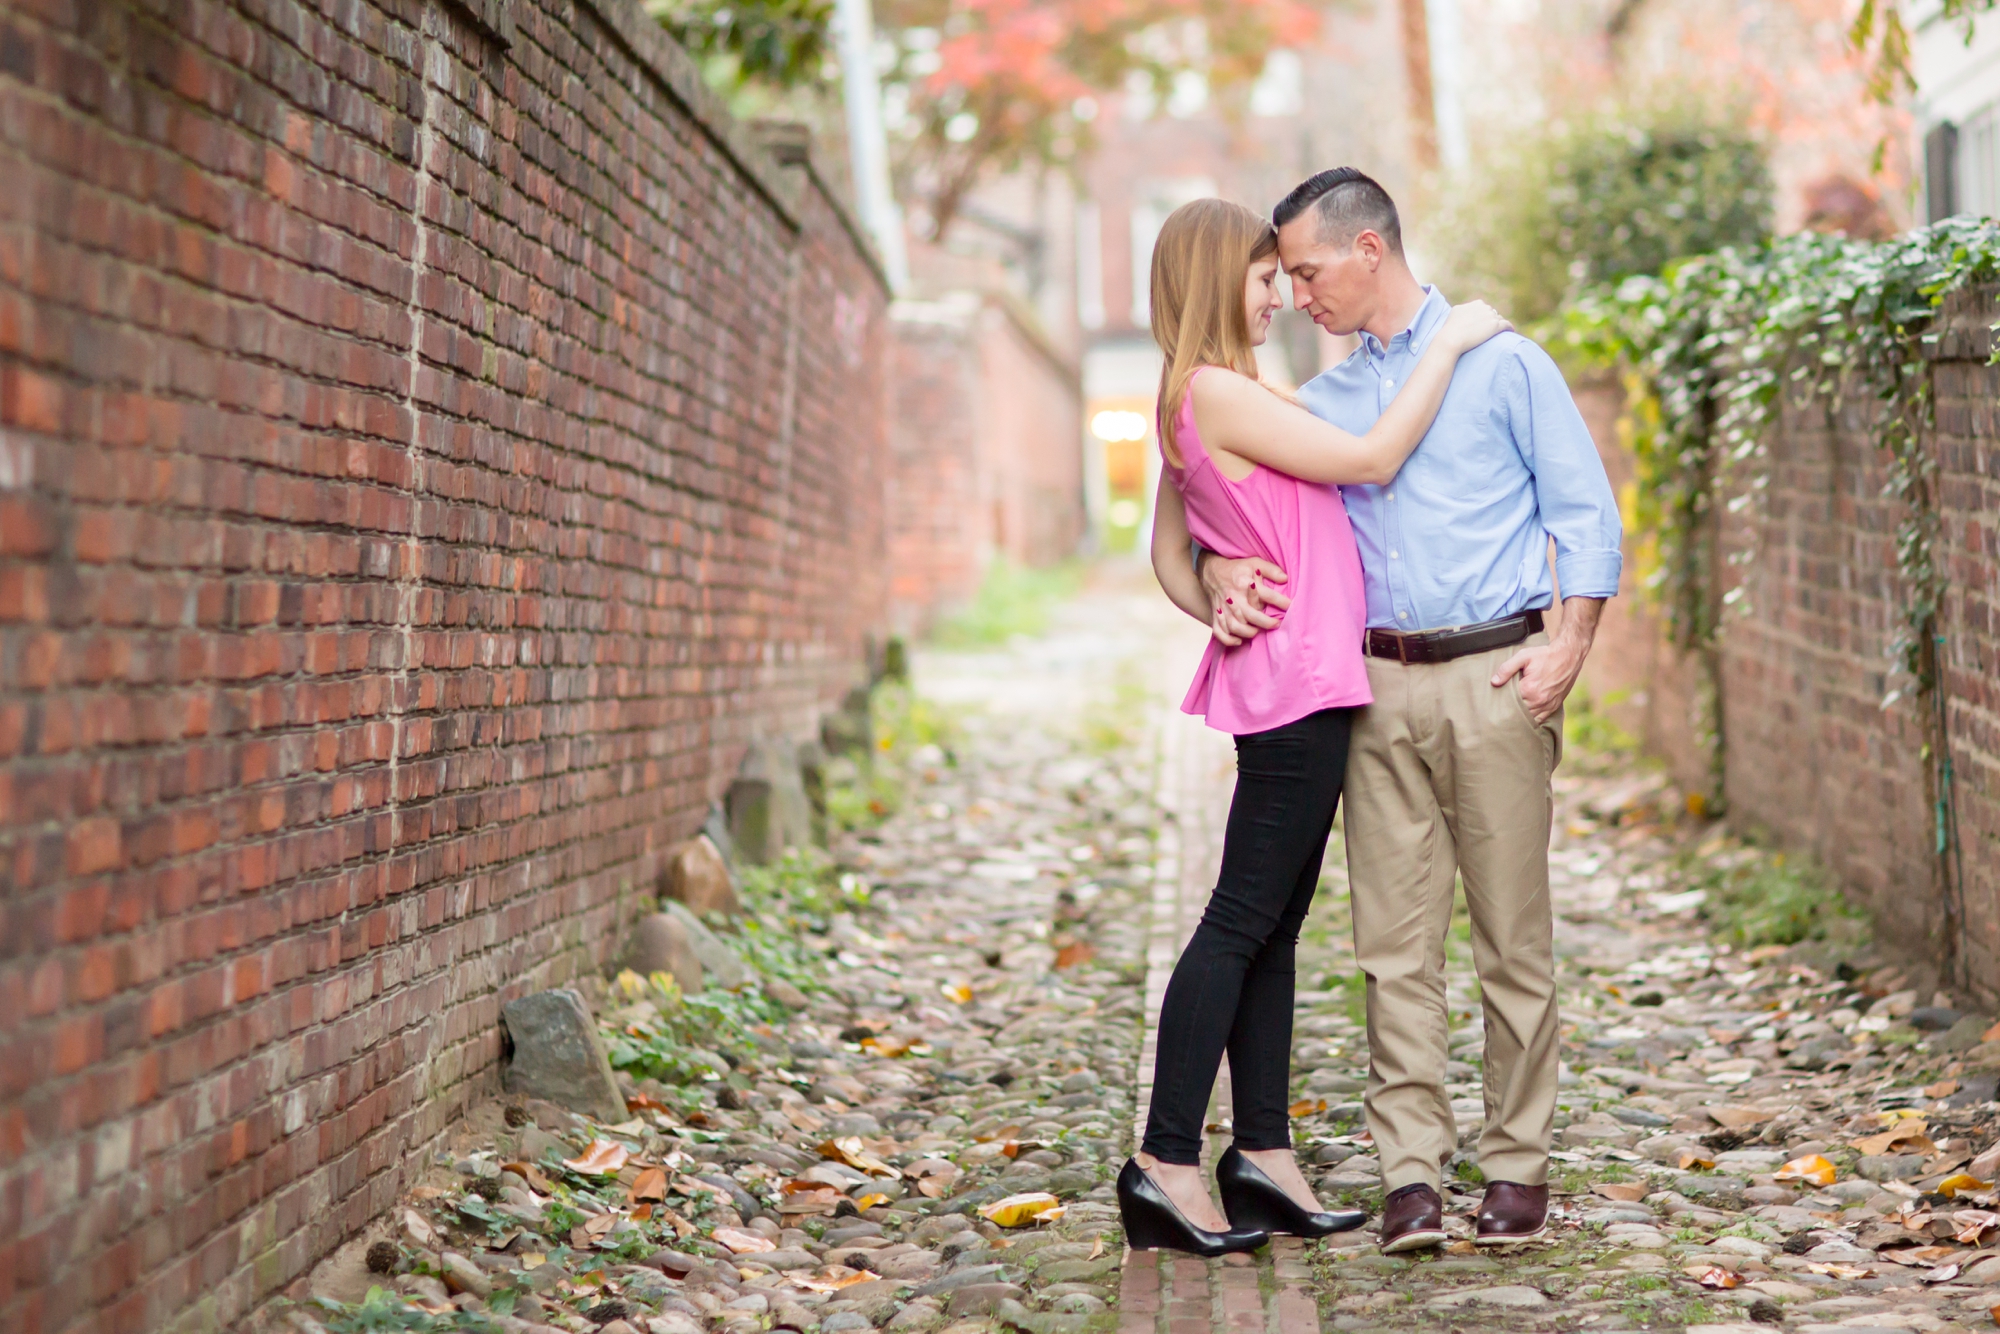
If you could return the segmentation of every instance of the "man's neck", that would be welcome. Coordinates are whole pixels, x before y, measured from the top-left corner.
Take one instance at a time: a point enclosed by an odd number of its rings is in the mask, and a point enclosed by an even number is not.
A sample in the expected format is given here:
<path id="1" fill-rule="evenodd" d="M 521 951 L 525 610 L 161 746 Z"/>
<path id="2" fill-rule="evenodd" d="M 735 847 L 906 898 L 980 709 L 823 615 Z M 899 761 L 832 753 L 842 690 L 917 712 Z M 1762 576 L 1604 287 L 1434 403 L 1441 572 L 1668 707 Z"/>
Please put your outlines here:
<path id="1" fill-rule="evenodd" d="M 1406 267 L 1398 265 L 1396 273 L 1383 273 L 1384 296 L 1375 314 L 1362 329 L 1384 344 L 1412 326 L 1427 297 L 1424 288 L 1417 283 Z"/>

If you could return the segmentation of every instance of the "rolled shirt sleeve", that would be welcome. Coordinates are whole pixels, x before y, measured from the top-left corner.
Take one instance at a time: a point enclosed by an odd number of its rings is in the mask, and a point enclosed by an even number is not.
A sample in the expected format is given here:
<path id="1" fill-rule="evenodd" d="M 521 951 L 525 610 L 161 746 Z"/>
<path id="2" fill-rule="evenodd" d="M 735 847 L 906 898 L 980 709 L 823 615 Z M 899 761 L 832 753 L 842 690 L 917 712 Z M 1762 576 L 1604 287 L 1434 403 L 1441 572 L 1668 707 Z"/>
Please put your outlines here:
<path id="1" fill-rule="evenodd" d="M 1556 543 L 1555 569 L 1561 597 L 1611 598 L 1617 593 L 1622 567 L 1622 520 L 1597 448 L 1557 366 L 1542 348 L 1521 339 L 1513 357 L 1507 392 L 1508 421 L 1517 446 L 1532 473 L 1541 522 Z"/>

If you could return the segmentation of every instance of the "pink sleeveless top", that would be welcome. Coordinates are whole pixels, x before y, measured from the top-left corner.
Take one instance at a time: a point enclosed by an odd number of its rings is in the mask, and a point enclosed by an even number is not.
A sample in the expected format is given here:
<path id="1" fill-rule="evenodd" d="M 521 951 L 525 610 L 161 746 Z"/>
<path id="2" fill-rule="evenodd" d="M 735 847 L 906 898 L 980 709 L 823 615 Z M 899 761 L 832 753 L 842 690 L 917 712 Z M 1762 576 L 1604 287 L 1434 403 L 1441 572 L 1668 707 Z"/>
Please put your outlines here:
<path id="1" fill-rule="evenodd" d="M 1337 486 L 1303 481 L 1260 465 L 1245 481 L 1232 482 L 1221 473 L 1203 447 L 1195 424 L 1191 389 L 1180 409 L 1175 438 L 1185 466 L 1165 468 L 1183 499 L 1191 534 L 1204 548 L 1230 558 L 1262 557 L 1287 573 L 1290 582 L 1275 587 L 1292 600 L 1279 625 L 1232 649 L 1211 638 L 1194 680 L 1181 706 L 1184 712 L 1203 715 L 1210 726 L 1237 736 L 1276 728 L 1326 708 L 1364 705 L 1373 702 L 1362 655 L 1366 606 L 1361 566 L 1354 535 Z"/>

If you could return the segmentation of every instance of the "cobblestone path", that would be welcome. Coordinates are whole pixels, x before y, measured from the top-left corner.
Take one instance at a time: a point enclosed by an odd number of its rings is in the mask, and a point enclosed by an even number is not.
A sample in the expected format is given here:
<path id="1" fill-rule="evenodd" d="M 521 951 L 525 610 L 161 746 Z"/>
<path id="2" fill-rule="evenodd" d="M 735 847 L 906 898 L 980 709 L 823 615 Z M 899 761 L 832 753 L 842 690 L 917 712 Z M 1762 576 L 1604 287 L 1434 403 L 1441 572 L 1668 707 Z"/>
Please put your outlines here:
<path id="1" fill-rule="evenodd" d="M 1212 882 L 1233 774 L 1231 743 L 1174 710 L 1202 641 L 1136 567 L 1103 567 L 1038 637 L 991 650 L 919 653 L 914 702 L 883 763 L 903 784 L 896 812 L 835 838 L 830 859 L 755 880 L 741 920 L 715 923 L 721 942 L 751 966 L 742 987 L 683 998 L 629 974 L 592 991 L 632 1115 L 609 1126 L 544 1103 L 499 1099 L 468 1116 L 392 1215 L 314 1275 L 316 1302 L 284 1317 L 307 1334 L 381 1328 L 637 1334 L 798 1330 L 1078 1331 L 1549 1330 L 1951 1329 L 1989 1327 L 2000 1289 L 1995 1083 L 2000 1030 L 1869 952 L 1864 927 L 1827 908 L 1804 873 L 1681 814 L 1675 793 L 1616 750 L 1575 751 L 1562 768 L 1553 859 L 1565 1035 L 1551 1237 L 1504 1253 L 1473 1251 L 1478 1165 L 1463 1150 L 1448 1167 L 1451 1246 L 1429 1256 L 1382 1257 L 1369 1230 L 1217 1262 L 1123 1250 L 1111 1182 L 1147 1106 L 1159 996 Z M 1296 1139 L 1327 1202 L 1379 1207 L 1379 1172 L 1358 1106 L 1367 1060 L 1337 840 L 1300 954 Z M 1451 933 L 1452 1099 L 1466 1146 L 1480 1126 L 1480 1015 L 1462 918 Z M 1212 1110 L 1211 1159 L 1227 1140 L 1227 1075 Z"/>

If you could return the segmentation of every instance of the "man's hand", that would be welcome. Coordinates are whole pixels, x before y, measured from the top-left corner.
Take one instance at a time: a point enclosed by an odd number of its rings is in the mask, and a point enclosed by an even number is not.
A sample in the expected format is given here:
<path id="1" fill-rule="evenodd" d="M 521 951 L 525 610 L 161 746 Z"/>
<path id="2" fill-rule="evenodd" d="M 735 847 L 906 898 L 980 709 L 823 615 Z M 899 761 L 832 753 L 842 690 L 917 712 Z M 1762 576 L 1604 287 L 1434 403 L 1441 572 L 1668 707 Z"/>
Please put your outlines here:
<path id="1" fill-rule="evenodd" d="M 1591 646 L 1604 600 L 1579 597 L 1564 600 L 1561 623 L 1549 644 L 1523 648 L 1506 660 L 1492 678 L 1492 686 L 1502 688 L 1517 672 L 1521 676 L 1520 691 L 1522 702 L 1537 725 L 1545 722 L 1557 712 L 1575 684 Z"/>
<path id="2" fill-rule="evenodd" d="M 1288 575 L 1270 562 L 1255 558 L 1228 559 L 1203 551 L 1197 571 L 1213 606 L 1212 634 L 1227 647 L 1254 637 L 1259 631 L 1275 627 L 1291 602 L 1272 585 L 1288 583 Z"/>

